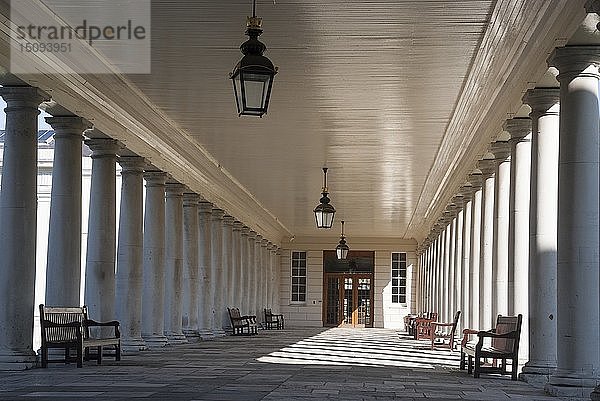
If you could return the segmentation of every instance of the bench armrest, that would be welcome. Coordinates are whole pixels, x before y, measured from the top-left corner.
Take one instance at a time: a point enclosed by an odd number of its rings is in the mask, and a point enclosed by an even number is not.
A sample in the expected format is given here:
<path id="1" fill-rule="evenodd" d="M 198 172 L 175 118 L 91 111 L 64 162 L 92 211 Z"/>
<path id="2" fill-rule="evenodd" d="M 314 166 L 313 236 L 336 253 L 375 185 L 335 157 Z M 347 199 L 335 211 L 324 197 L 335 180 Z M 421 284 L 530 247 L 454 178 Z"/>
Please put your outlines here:
<path id="1" fill-rule="evenodd" d="M 83 326 L 80 322 L 76 321 L 71 322 L 67 323 L 57 323 L 47 320 L 43 320 L 43 326 L 44 328 L 53 327 L 73 327 L 78 328 Z"/>
<path id="2" fill-rule="evenodd" d="M 517 331 L 513 331 L 501 334 L 496 334 L 495 332 L 489 331 L 482 331 L 478 333 L 477 334 L 480 339 L 480 341 L 484 338 L 500 338 L 513 339 L 517 338 Z"/>
<path id="3" fill-rule="evenodd" d="M 110 326 L 119 327 L 120 323 L 117 321 L 100 322 L 90 319 L 88 319 L 84 321 L 84 325 L 88 326 L 89 327 L 96 327 Z"/>
<path id="4" fill-rule="evenodd" d="M 454 326 L 454 323 L 446 323 L 436 322 L 432 322 L 432 325 L 440 327 L 447 327 Z"/>

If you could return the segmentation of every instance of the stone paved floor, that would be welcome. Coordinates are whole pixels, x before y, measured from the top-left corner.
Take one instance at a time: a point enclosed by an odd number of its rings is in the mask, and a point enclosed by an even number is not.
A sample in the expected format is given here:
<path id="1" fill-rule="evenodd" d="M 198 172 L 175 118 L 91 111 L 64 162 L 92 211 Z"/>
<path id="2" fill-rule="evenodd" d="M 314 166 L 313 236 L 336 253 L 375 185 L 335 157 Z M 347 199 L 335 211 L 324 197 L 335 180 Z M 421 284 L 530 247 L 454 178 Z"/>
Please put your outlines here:
<path id="1" fill-rule="evenodd" d="M 543 390 L 534 388 L 523 382 L 512 382 L 508 376 L 486 376 L 474 379 L 458 369 L 458 353 L 445 350 L 429 351 L 425 341 L 417 342 L 394 330 L 380 329 L 287 329 L 283 331 L 261 331 L 257 337 L 225 337 L 193 344 L 176 346 L 124 356 L 120 363 L 106 357 L 101 367 L 87 361 L 81 370 L 73 364 L 51 364 L 47 370 L 39 368 L 21 372 L 0 372 L 0 400 L 164 400 L 168 401 L 199 400 L 404 400 L 508 400 L 555 401 L 564 399 L 545 396 Z"/>

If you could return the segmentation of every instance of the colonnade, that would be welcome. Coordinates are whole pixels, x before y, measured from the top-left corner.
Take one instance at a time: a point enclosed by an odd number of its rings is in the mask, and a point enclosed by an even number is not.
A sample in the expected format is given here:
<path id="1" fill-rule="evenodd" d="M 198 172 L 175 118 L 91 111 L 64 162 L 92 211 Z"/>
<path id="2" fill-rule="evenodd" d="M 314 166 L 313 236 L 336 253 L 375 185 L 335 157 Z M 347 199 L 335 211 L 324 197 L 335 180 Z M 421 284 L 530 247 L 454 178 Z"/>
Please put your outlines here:
<path id="1" fill-rule="evenodd" d="M 59 116 L 46 118 L 55 131 L 55 148 L 53 169 L 45 302 L 54 306 L 79 306 L 81 297 L 81 225 L 82 196 L 81 160 L 83 139 L 91 150 L 92 169 L 89 217 L 83 298 L 94 320 L 120 320 L 122 345 L 125 352 L 182 343 L 225 334 L 230 325 L 226 307 L 239 307 L 243 314 L 256 315 L 261 322 L 266 306 L 278 311 L 279 247 L 202 197 L 100 131 L 79 116 Z M 12 304 L 0 310 L 0 369 L 24 369 L 34 364 L 33 334 L 36 239 L 37 224 L 48 224 L 37 220 L 37 124 L 38 106 L 50 97 L 35 87 L 0 87 L 0 94 L 6 102 L 6 128 L 0 200 L 0 291 Z M 116 218 L 116 163 L 121 166 L 122 181 L 118 228 Z"/>
<path id="2" fill-rule="evenodd" d="M 528 90 L 522 101 L 531 107 L 530 118 L 510 118 L 503 125 L 511 140 L 491 143 L 485 158 L 478 161 L 427 237 L 418 247 L 420 274 L 418 307 L 420 311 L 438 311 L 443 321 L 450 321 L 455 310 L 462 310 L 461 328 L 488 329 L 494 327 L 496 314 L 524 314 L 520 345 L 521 379 L 544 384 L 547 393 L 563 396 L 589 396 L 600 381 L 600 348 L 599 183 L 599 134 L 600 112 L 598 95 L 600 52 L 599 46 L 567 46 L 555 49 L 547 63 L 557 69 L 560 89 L 540 87 Z M 453 254 L 455 261 L 451 272 L 446 261 Z M 597 387 L 591 399 L 599 399 L 600 391 Z"/>

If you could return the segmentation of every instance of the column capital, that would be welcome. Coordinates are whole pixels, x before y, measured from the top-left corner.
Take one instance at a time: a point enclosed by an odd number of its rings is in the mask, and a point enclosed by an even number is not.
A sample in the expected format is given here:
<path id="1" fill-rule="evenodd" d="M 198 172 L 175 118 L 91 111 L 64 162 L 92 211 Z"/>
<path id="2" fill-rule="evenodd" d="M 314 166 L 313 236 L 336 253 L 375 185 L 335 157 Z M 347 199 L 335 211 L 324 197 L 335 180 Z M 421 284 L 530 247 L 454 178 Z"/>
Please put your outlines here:
<path id="1" fill-rule="evenodd" d="M 7 104 L 6 112 L 8 112 L 23 108 L 34 108 L 39 114 L 38 107 L 42 102 L 50 100 L 51 97 L 46 93 L 38 88 L 29 86 L 15 86 L 9 87 L 0 87 L 0 96 L 4 99 Z"/>
<path id="2" fill-rule="evenodd" d="M 482 173 L 483 178 L 485 179 L 489 178 L 494 174 L 495 170 L 495 159 L 482 159 L 477 162 L 477 166 Z"/>
<path id="3" fill-rule="evenodd" d="M 522 99 L 523 103 L 528 104 L 532 110 L 529 116 L 533 117 L 545 114 L 552 114 L 559 115 L 560 88 L 535 88 L 533 89 L 528 89 Z"/>
<path id="4" fill-rule="evenodd" d="M 253 241 L 256 241 L 257 237 L 257 233 L 254 231 L 250 229 L 249 228 L 248 235 L 249 239 Z"/>
<path id="5" fill-rule="evenodd" d="M 462 208 L 465 202 L 465 194 L 461 192 L 452 197 L 451 202 L 456 206 L 457 212 Z"/>
<path id="6" fill-rule="evenodd" d="M 184 207 L 197 207 L 199 202 L 200 198 L 198 194 L 189 192 L 184 192 L 183 197 Z"/>
<path id="7" fill-rule="evenodd" d="M 213 206 L 212 213 L 212 220 L 215 221 L 223 221 L 225 213 L 222 209 L 214 208 Z"/>
<path id="8" fill-rule="evenodd" d="M 249 236 L 250 228 L 246 226 L 242 226 L 241 231 L 241 235 L 247 237 Z"/>
<path id="9" fill-rule="evenodd" d="M 263 236 L 263 239 L 261 241 L 261 247 L 262 247 L 266 248 L 268 245 L 269 241 L 265 238 Z"/>
<path id="10" fill-rule="evenodd" d="M 478 172 L 473 172 L 468 175 L 468 179 L 471 184 L 472 192 L 473 193 L 480 189 L 481 189 L 483 182 L 483 177 L 482 173 Z"/>
<path id="11" fill-rule="evenodd" d="M 206 201 L 200 200 L 198 204 L 199 212 L 200 213 L 208 214 L 212 214 L 213 207 L 212 203 Z"/>
<path id="12" fill-rule="evenodd" d="M 503 129 L 510 134 L 511 141 L 522 141 L 527 136 L 531 133 L 532 126 L 531 124 L 532 122 L 530 118 L 526 117 L 507 119 L 503 125 Z"/>
<path id="13" fill-rule="evenodd" d="M 243 225 L 244 224 L 239 221 L 235 220 L 233 223 L 233 231 L 241 231 L 243 226 Z"/>
<path id="14" fill-rule="evenodd" d="M 94 159 L 106 157 L 116 157 L 117 154 L 120 148 L 119 142 L 116 140 L 108 138 L 106 139 L 99 139 L 86 139 L 85 143 L 92 151 L 91 158 Z"/>
<path id="15" fill-rule="evenodd" d="M 549 67 L 556 67 L 559 71 L 558 80 L 567 79 L 571 79 L 575 76 L 587 76 L 596 78 L 600 78 L 600 73 L 597 71 L 600 64 L 600 46 L 585 45 L 583 46 L 568 46 L 556 48 L 550 55 L 547 61 Z"/>
<path id="16" fill-rule="evenodd" d="M 167 177 L 167 173 L 160 171 L 144 171 L 143 176 L 146 181 L 146 188 L 153 187 L 164 187 L 166 183 Z"/>
<path id="17" fill-rule="evenodd" d="M 134 156 L 122 156 L 117 159 L 117 161 L 122 168 L 121 175 L 131 173 L 143 174 L 145 163 L 144 157 Z"/>
<path id="18" fill-rule="evenodd" d="M 172 197 L 182 197 L 184 193 L 185 189 L 187 189 L 188 188 L 184 185 L 178 182 L 174 181 L 169 181 L 165 183 L 166 196 L 167 198 Z"/>
<path id="19" fill-rule="evenodd" d="M 496 141 L 490 144 L 490 152 L 494 154 L 496 163 L 501 163 L 508 160 L 510 157 L 511 153 L 510 149 L 510 145 L 508 141 Z"/>
<path id="20" fill-rule="evenodd" d="M 56 116 L 52 117 L 46 117 L 45 120 L 55 131 L 55 138 L 63 136 L 71 136 L 73 135 L 81 137 L 83 140 L 83 132 L 88 129 L 92 127 L 91 123 L 83 118 L 78 116 Z"/>
<path id="21" fill-rule="evenodd" d="M 467 184 L 463 185 L 459 188 L 459 192 L 463 197 L 463 205 L 469 200 L 472 195 L 476 190 L 476 189 L 470 182 L 467 186 Z"/>
<path id="22" fill-rule="evenodd" d="M 256 234 L 256 242 L 260 242 L 259 243 L 261 242 L 263 238 L 262 235 L 261 235 L 257 233 Z"/>
<path id="23" fill-rule="evenodd" d="M 223 217 L 223 221 L 225 226 L 228 226 L 233 227 L 233 226 L 235 219 L 230 215 L 225 214 Z"/>

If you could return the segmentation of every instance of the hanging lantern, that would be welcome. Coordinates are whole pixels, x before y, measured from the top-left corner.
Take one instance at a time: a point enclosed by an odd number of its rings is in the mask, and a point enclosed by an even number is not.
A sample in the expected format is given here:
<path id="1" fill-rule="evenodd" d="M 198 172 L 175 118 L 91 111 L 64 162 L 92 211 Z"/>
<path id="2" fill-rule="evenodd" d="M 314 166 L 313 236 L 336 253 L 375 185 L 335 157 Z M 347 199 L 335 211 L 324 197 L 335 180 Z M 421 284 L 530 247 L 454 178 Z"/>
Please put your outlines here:
<path id="1" fill-rule="evenodd" d="M 330 200 L 328 196 L 327 183 L 327 171 L 328 169 L 324 167 L 323 169 L 324 175 L 324 182 L 322 190 L 322 196 L 319 205 L 315 206 L 314 212 L 316 220 L 317 228 L 322 228 L 329 229 L 332 227 L 335 213 L 335 208 L 330 204 Z"/>
<path id="2" fill-rule="evenodd" d="M 344 233 L 344 221 L 342 220 L 341 222 L 342 230 L 339 244 L 336 247 L 336 251 L 337 259 L 340 260 L 346 260 L 349 251 L 349 247 L 346 243 Z"/>

